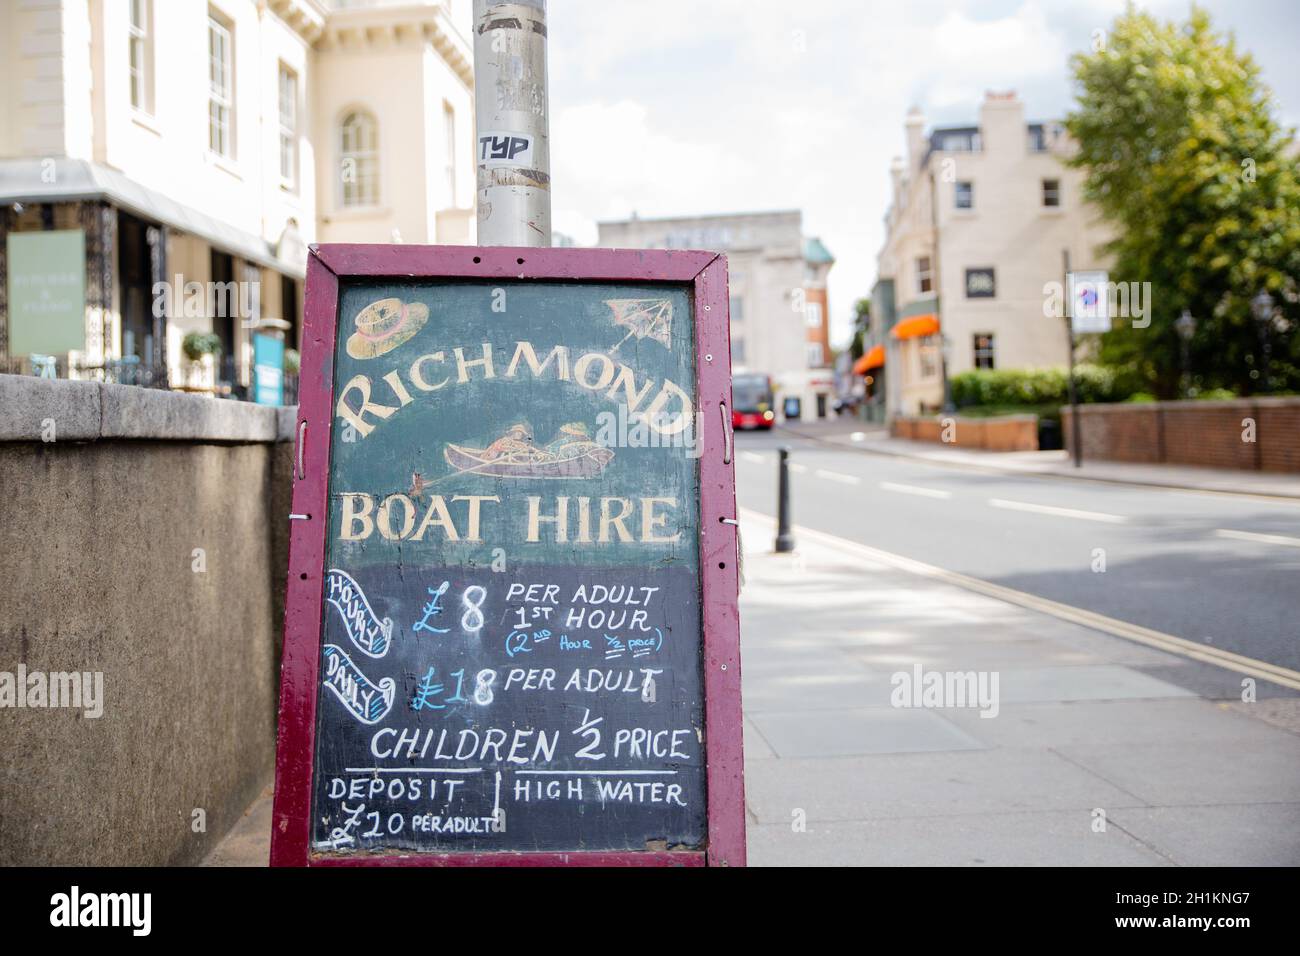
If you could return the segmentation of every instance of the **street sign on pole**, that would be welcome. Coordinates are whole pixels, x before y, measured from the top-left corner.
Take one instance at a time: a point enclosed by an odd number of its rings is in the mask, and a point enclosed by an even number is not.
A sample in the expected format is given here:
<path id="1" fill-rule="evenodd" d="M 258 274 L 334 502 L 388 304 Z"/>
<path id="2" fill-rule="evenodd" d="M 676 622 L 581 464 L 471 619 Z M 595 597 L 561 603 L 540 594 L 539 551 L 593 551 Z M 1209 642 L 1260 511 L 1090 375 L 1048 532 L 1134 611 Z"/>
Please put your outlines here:
<path id="1" fill-rule="evenodd" d="M 1071 459 L 1074 467 L 1079 468 L 1082 464 L 1082 447 L 1081 426 L 1078 407 L 1078 392 L 1075 369 L 1076 338 L 1074 293 L 1074 275 L 1071 270 L 1070 253 L 1068 248 L 1063 250 L 1063 270 L 1067 295 L 1066 328 L 1068 348 L 1068 366 L 1067 377 L 1068 399 L 1071 413 L 1070 442 Z"/>
<path id="2" fill-rule="evenodd" d="M 285 345 L 282 333 L 273 334 L 255 333 L 253 337 L 253 401 L 258 404 L 279 406 L 284 404 L 284 367 Z"/>
<path id="3" fill-rule="evenodd" d="M 714 252 L 332 245 L 313 248 L 308 267 L 272 846 L 273 865 L 545 864 L 742 865 L 745 861 L 735 511 L 725 259 Z"/>
<path id="4" fill-rule="evenodd" d="M 1072 329 L 1075 334 L 1102 333 L 1110 331 L 1111 323 L 1108 276 L 1105 270 L 1067 273 L 1067 301 L 1069 305 Z"/>
<path id="5" fill-rule="evenodd" d="M 480 246 L 551 246 L 551 216 L 546 4 L 543 0 L 474 0 L 474 67 L 476 119 L 476 168 L 477 240 Z"/>

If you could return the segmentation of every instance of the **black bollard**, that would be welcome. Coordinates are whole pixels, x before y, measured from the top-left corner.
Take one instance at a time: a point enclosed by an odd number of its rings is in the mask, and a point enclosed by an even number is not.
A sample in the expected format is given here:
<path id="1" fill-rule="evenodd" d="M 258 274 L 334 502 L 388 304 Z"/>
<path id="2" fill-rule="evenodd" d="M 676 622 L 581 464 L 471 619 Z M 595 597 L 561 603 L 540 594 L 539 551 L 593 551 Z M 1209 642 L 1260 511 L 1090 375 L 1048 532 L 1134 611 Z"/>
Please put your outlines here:
<path id="1" fill-rule="evenodd" d="M 775 542 L 775 552 L 780 553 L 788 553 L 794 551 L 795 543 L 790 527 L 790 514 L 789 447 L 782 447 L 779 451 L 778 521 L 778 532 Z"/>

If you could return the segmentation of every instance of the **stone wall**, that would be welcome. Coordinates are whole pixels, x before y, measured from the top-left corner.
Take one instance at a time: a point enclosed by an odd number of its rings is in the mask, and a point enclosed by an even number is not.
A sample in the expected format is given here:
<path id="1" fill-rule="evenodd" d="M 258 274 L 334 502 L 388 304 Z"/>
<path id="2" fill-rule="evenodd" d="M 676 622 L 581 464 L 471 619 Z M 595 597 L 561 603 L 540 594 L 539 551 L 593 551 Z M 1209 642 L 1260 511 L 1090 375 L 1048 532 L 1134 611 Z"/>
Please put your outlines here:
<path id="1" fill-rule="evenodd" d="M 272 776 L 287 540 L 294 412 L 125 386 L 0 376 L 0 743 L 0 864 L 163 865 L 197 863 L 233 824 Z M 102 674 L 102 699 L 53 708 L 50 674 Z"/>

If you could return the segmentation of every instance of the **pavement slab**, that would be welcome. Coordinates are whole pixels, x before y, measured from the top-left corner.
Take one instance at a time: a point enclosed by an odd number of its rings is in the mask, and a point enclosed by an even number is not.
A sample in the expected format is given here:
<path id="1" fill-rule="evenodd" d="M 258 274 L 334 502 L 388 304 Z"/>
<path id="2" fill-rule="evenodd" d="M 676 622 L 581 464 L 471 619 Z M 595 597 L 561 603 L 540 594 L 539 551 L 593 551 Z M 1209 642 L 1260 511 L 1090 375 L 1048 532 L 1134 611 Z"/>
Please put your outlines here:
<path id="1" fill-rule="evenodd" d="M 273 801 L 272 787 L 268 785 L 232 829 L 203 862 L 202 866 L 230 867 L 265 866 L 269 864 Z"/>
<path id="2" fill-rule="evenodd" d="M 780 758 L 754 762 L 746 767 L 747 806 L 758 823 L 788 822 L 796 809 L 805 811 L 809 820 L 840 821 L 912 816 L 933 817 L 1018 810 L 1073 810 L 1087 814 L 1097 807 L 1144 806 L 1146 802 L 1050 750 L 986 749 L 936 752 L 918 752 L 830 758 Z"/>
<path id="3" fill-rule="evenodd" d="M 1292 735 L 1280 736 L 1260 725 L 1257 732 L 1215 748 L 1185 734 L 1160 742 L 1135 744 L 1124 741 L 1055 747 L 1063 757 L 1118 785 L 1152 805 L 1281 803 L 1295 800 L 1300 793 L 1300 739 Z"/>
<path id="4" fill-rule="evenodd" d="M 1170 866 L 1170 861 L 1118 827 L 1109 827 L 1106 833 L 1093 833 L 1088 816 L 1080 812 L 985 813 L 951 816 L 810 824 L 806 832 L 793 831 L 790 824 L 750 825 L 747 831 L 750 865 L 823 866 L 1054 866 L 1067 859 L 1074 866 Z"/>
<path id="5" fill-rule="evenodd" d="M 1117 809 L 1109 815 L 1110 822 L 1146 844 L 1158 846 L 1181 866 L 1296 866 L 1300 861 L 1300 802 L 1287 803 Z"/>
<path id="6" fill-rule="evenodd" d="M 1265 740 L 1280 753 L 1291 746 L 1284 729 L 1265 726 L 1225 705 L 1195 697 L 1183 696 L 1160 699 L 1100 700 L 1003 704 L 997 719 L 981 719 L 977 711 L 951 709 L 944 712 L 946 718 L 989 746 L 1038 749 L 1057 748 L 1068 753 L 1072 747 L 1160 745 L 1168 741 L 1195 740 L 1209 749 L 1229 748 L 1253 740 Z"/>
<path id="7" fill-rule="evenodd" d="M 779 758 L 832 757 L 885 753 L 911 753 L 979 749 L 983 744 L 932 710 L 902 710 L 879 706 L 872 708 L 753 713 L 751 717 Z"/>

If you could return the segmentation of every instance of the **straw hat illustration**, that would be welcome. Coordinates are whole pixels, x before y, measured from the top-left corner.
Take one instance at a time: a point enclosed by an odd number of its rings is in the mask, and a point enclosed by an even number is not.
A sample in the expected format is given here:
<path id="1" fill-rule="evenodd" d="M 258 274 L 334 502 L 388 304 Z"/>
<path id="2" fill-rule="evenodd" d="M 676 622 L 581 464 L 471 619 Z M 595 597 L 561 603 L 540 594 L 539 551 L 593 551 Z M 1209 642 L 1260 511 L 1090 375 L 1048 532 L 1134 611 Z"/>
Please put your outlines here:
<path id="1" fill-rule="evenodd" d="M 428 306 L 418 302 L 403 302 L 400 298 L 392 297 L 379 300 L 368 305 L 356 316 L 355 323 L 356 330 L 347 340 L 347 353 L 355 359 L 371 359 L 385 354 L 404 344 L 423 328 L 429 318 Z"/>

